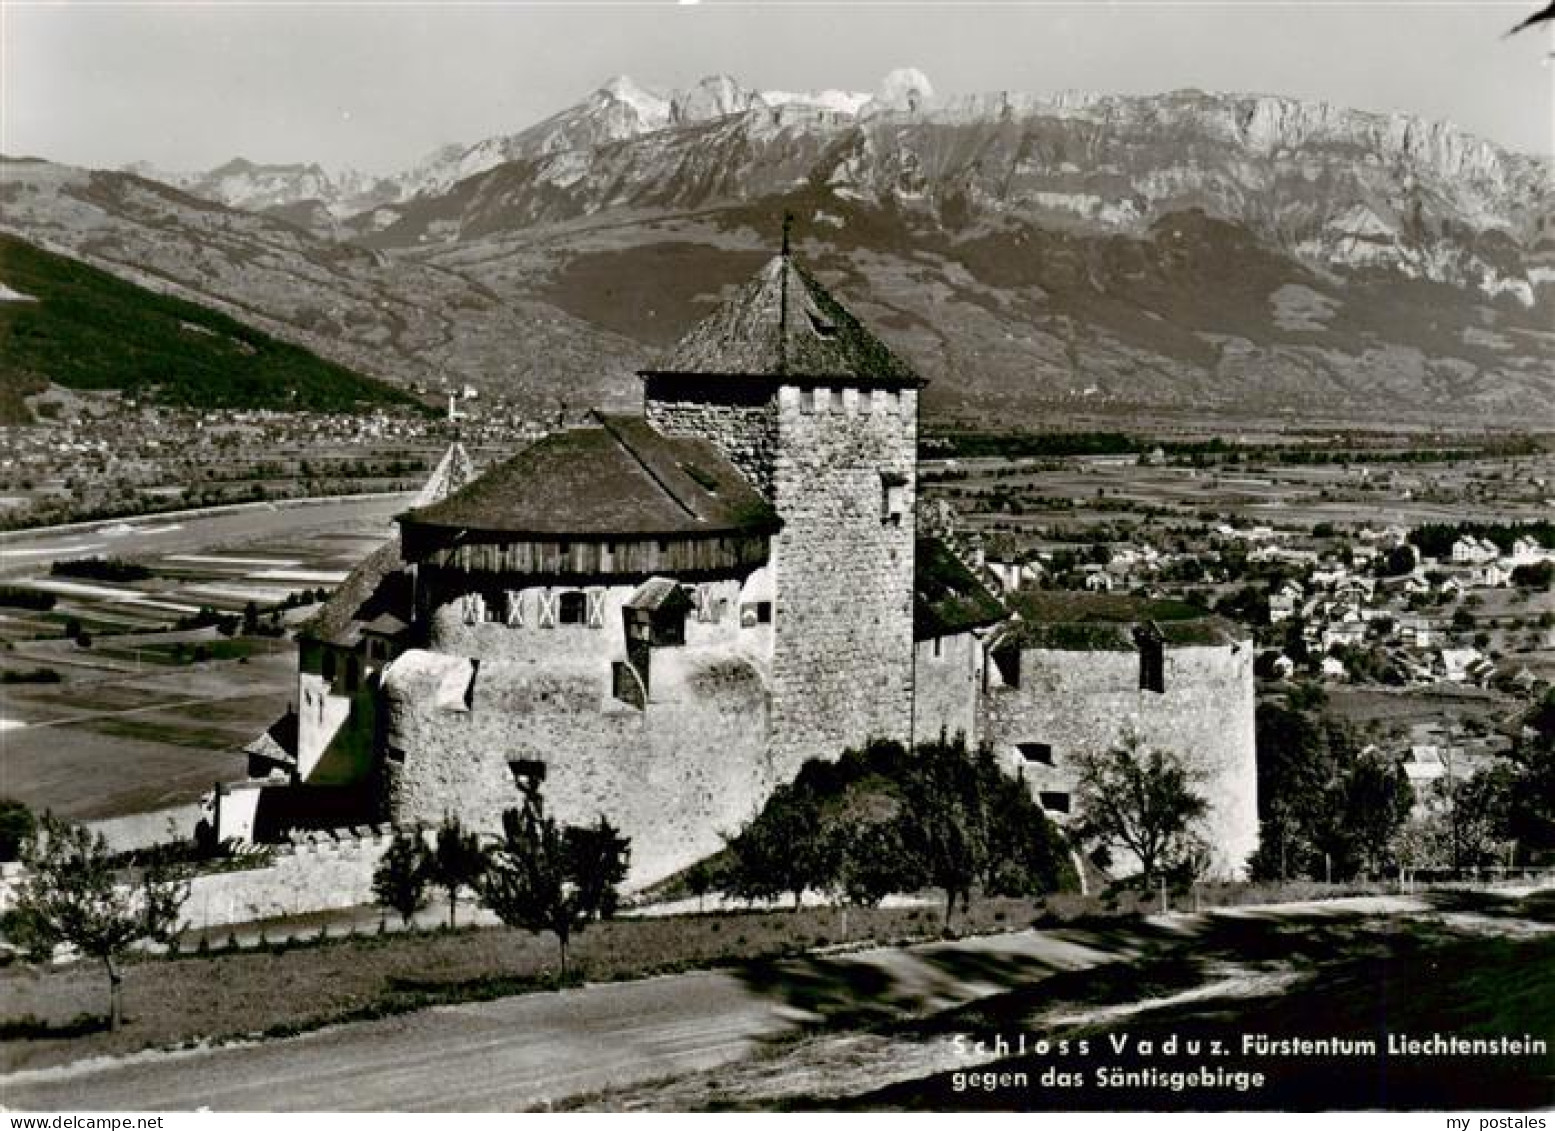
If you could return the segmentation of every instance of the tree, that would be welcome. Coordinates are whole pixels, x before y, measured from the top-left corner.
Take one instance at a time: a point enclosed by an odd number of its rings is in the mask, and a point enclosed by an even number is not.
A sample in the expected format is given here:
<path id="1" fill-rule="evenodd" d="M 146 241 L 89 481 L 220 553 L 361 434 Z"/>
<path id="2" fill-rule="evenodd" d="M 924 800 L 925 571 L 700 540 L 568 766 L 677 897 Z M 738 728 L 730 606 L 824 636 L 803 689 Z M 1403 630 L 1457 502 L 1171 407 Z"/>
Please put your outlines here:
<path id="1" fill-rule="evenodd" d="M 1555 848 L 1555 687 L 1546 691 L 1542 700 L 1524 720 L 1525 728 L 1514 751 L 1514 781 L 1508 831 L 1526 851 L 1545 852 Z"/>
<path id="2" fill-rule="evenodd" d="M 986 894 L 1013 896 L 1044 894 L 1062 889 L 1074 876 L 1068 843 L 1034 799 L 1023 774 L 1012 776 L 1002 771 L 986 747 L 977 759 L 986 796 L 987 852 L 981 881 Z"/>
<path id="3" fill-rule="evenodd" d="M 837 872 L 833 842 L 822 834 L 821 810 L 812 791 L 793 783 L 777 787 L 761 810 L 728 842 L 731 860 L 728 876 L 730 893 L 745 900 L 773 900 L 784 894 L 791 894 L 797 912 L 805 890 L 830 888 Z"/>
<path id="4" fill-rule="evenodd" d="M 30 809 L 23 803 L 13 799 L 0 799 L 0 861 L 6 862 L 19 860 L 27 844 L 33 837 L 37 822 Z"/>
<path id="5" fill-rule="evenodd" d="M 1442 777 L 1429 786 L 1426 814 L 1417 819 L 1440 846 L 1441 865 L 1460 870 L 1479 867 L 1502 860 L 1512 840 L 1510 828 L 1513 799 L 1516 792 L 1517 776 L 1511 765 L 1499 764 L 1485 769 L 1467 778 Z"/>
<path id="6" fill-rule="evenodd" d="M 447 892 L 450 930 L 456 928 L 456 910 L 459 890 L 477 888 L 486 869 L 487 859 L 476 834 L 465 829 L 458 818 L 450 814 L 446 816 L 436 835 L 428 866 L 429 882 Z"/>
<path id="7" fill-rule="evenodd" d="M 1078 769 L 1077 806 L 1081 815 L 1075 827 L 1082 839 L 1128 850 L 1140 861 L 1143 883 L 1148 886 L 1167 869 L 1193 855 L 1198 847 L 1194 828 L 1208 810 L 1208 802 L 1192 788 L 1196 777 L 1177 755 L 1157 749 L 1144 750 L 1140 736 L 1129 732 L 1120 744 L 1103 753 L 1083 752 L 1074 758 Z"/>
<path id="8" fill-rule="evenodd" d="M 960 738 L 951 743 L 943 739 L 917 746 L 910 760 L 902 787 L 904 802 L 902 832 L 905 849 L 921 868 L 923 879 L 945 893 L 945 921 L 948 928 L 958 899 L 965 911 L 969 906 L 972 887 L 985 871 L 989 851 L 987 811 L 983 777 Z"/>
<path id="9" fill-rule="evenodd" d="M 1331 819 L 1323 839 L 1324 850 L 1335 860 L 1335 870 L 1340 876 L 1381 875 L 1392 861 L 1394 839 L 1407 820 L 1413 804 L 1413 792 L 1401 766 L 1378 752 L 1368 751 L 1355 756 L 1332 789 L 1328 809 Z"/>
<path id="10" fill-rule="evenodd" d="M 10 918 L 16 938 L 34 961 L 47 961 L 60 943 L 73 946 L 83 954 L 102 961 L 110 982 L 110 1029 L 116 1031 L 122 1022 L 122 956 L 134 945 L 143 941 L 170 942 L 180 930 L 180 912 L 189 895 L 189 884 L 172 879 L 158 866 L 146 868 L 137 879 L 116 868 L 103 836 L 45 814 L 23 857 L 27 872 Z"/>
<path id="11" fill-rule="evenodd" d="M 1309 872 L 1319 853 L 1315 846 L 1320 828 L 1326 819 L 1329 786 L 1334 774 L 1329 736 L 1317 715 L 1309 710 L 1272 703 L 1259 704 L 1255 718 L 1257 769 L 1257 790 L 1260 824 L 1259 848 L 1249 864 L 1254 879 L 1284 879 Z"/>
<path id="12" fill-rule="evenodd" d="M 698 899 L 698 913 L 705 911 L 705 895 L 712 889 L 714 881 L 713 869 L 706 860 L 699 860 L 686 872 L 685 879 L 687 889 Z"/>
<path id="13" fill-rule="evenodd" d="M 414 916 L 427 905 L 430 879 L 430 856 L 419 832 L 415 830 L 403 830 L 396 833 L 373 876 L 373 890 L 376 900 L 382 905 L 398 912 L 407 927 Z"/>
<path id="14" fill-rule="evenodd" d="M 569 941 L 595 919 L 612 916 L 619 900 L 617 888 L 627 874 L 631 844 L 602 814 L 593 826 L 563 826 L 544 814 L 538 791 L 529 792 L 523 809 L 503 813 L 504 842 L 493 852 L 481 888 L 486 905 L 505 923 L 537 934 L 549 930 L 558 939 L 561 977 L 566 979 Z"/>
<path id="15" fill-rule="evenodd" d="M 889 894 L 915 888 L 919 882 L 918 870 L 904 842 L 904 824 L 899 816 L 895 819 L 841 823 L 831 829 L 832 853 L 836 863 L 833 888 L 845 903 L 858 907 L 875 907 Z"/>

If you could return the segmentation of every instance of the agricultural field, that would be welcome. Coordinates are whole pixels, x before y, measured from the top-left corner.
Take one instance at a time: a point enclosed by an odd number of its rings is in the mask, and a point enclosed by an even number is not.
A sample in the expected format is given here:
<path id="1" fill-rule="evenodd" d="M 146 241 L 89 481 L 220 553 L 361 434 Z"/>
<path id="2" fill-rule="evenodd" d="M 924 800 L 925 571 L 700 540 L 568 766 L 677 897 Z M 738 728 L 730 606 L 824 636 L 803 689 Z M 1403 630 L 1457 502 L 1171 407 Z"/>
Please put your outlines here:
<path id="1" fill-rule="evenodd" d="M 101 819 L 194 801 L 217 781 L 241 780 L 247 770 L 242 748 L 284 711 L 295 694 L 295 649 L 284 633 L 309 616 L 319 600 L 389 534 L 389 518 L 406 504 L 404 495 L 283 509 L 271 508 L 12 536 L 0 544 L 0 566 L 7 595 L 29 594 L 48 609 L 0 605 L 0 755 L 6 796 L 76 819 Z M 81 559 L 131 561 L 134 580 L 79 576 Z"/>
<path id="2" fill-rule="evenodd" d="M 1141 527 L 1238 521 L 1304 533 L 1321 524 L 1358 527 L 1475 521 L 1527 521 L 1547 518 L 1555 501 L 1555 454 L 1544 452 L 1531 456 L 1410 463 L 1382 458 L 1299 464 L 1246 461 L 1197 464 L 1189 459 L 1118 457 L 1016 458 L 990 457 L 928 461 L 923 466 L 924 494 L 945 499 L 955 507 L 970 532 L 1005 535 L 1019 544 L 1061 540 L 1064 533 L 1088 533 L 1130 523 Z"/>

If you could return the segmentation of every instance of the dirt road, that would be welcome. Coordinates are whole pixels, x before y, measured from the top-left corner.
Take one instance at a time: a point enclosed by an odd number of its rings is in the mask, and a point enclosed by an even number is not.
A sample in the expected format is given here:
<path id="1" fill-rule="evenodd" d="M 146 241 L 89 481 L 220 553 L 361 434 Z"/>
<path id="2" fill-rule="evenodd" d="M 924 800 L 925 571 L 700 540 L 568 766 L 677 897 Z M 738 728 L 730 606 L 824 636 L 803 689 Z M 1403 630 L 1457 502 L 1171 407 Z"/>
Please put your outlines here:
<path id="1" fill-rule="evenodd" d="M 645 1080 L 708 1069 L 747 1057 L 763 1046 L 795 1035 L 838 1003 L 866 991 L 872 1001 L 906 1015 L 942 1010 L 1057 970 L 1076 969 L 1119 957 L 1035 931 L 952 943 L 795 959 L 770 969 L 771 985 L 735 973 L 705 972 L 516 997 L 489 1003 L 441 1008 L 380 1022 L 346 1026 L 288 1040 L 194 1052 L 142 1054 L 117 1060 L 20 1073 L 0 1079 L 0 1100 L 7 1108 L 41 1110 L 509 1110 Z"/>

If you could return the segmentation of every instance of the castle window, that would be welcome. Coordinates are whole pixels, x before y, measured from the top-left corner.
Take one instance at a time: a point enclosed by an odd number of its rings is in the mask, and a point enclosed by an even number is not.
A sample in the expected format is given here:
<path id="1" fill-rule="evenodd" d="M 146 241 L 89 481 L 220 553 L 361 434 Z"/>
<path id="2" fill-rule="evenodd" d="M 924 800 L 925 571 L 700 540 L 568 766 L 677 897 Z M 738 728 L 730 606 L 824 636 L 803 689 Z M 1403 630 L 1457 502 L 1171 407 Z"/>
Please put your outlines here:
<path id="1" fill-rule="evenodd" d="M 657 544 L 658 546 L 658 552 L 661 554 L 668 554 L 670 548 L 670 544 L 668 540 L 660 539 Z"/>
<path id="2" fill-rule="evenodd" d="M 1029 742 L 1027 743 L 1017 743 L 1016 748 L 1024 761 L 1030 763 L 1036 763 L 1050 766 L 1054 764 L 1054 759 L 1051 744 L 1045 743 Z"/>
<path id="3" fill-rule="evenodd" d="M 813 311 L 808 316 L 812 329 L 817 336 L 828 341 L 837 335 L 837 326 Z"/>
<path id="4" fill-rule="evenodd" d="M 891 524 L 901 524 L 907 508 L 907 482 L 906 477 L 894 472 L 882 472 L 881 476 L 882 492 L 882 521 Z"/>
<path id="5" fill-rule="evenodd" d="M 938 659 L 942 658 L 943 652 L 943 637 L 935 636 L 932 642 L 932 655 L 934 659 Z"/>
<path id="6" fill-rule="evenodd" d="M 772 622 L 773 616 L 773 605 L 769 601 L 742 604 L 740 614 L 742 627 L 753 627 L 759 624 L 767 624 Z"/>
<path id="7" fill-rule="evenodd" d="M 1039 803 L 1046 812 L 1068 814 L 1071 810 L 1071 795 L 1067 792 L 1055 792 L 1043 791 L 1038 794 Z"/>
<path id="8" fill-rule="evenodd" d="M 561 624 L 585 624 L 587 620 L 587 599 L 585 593 L 578 591 L 566 591 L 561 594 L 559 600 L 559 614 L 558 619 Z"/>
<path id="9" fill-rule="evenodd" d="M 991 653 L 994 668 L 998 671 L 1004 685 L 1013 688 L 1020 686 L 1020 649 L 1013 645 L 1006 645 L 995 650 Z"/>
<path id="10" fill-rule="evenodd" d="M 333 681 L 336 675 L 337 667 L 337 660 L 333 651 L 329 650 L 324 651 L 322 663 L 322 676 L 327 681 Z"/>

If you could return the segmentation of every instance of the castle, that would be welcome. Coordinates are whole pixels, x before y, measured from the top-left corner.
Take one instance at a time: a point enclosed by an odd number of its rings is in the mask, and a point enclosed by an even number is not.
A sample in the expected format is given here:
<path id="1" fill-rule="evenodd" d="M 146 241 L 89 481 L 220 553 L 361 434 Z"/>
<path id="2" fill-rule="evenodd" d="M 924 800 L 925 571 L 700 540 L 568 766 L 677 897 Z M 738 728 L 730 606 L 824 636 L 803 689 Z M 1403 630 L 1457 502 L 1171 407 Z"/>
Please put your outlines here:
<path id="1" fill-rule="evenodd" d="M 650 883 L 712 852 L 805 763 L 878 738 L 910 742 L 957 734 L 991 746 L 1060 821 L 1071 809 L 1075 751 L 1111 747 L 1127 732 L 1187 757 L 1211 799 L 1210 834 L 1220 872 L 1236 872 L 1256 845 L 1252 648 L 1214 618 L 1160 619 L 1146 602 L 1006 598 L 950 545 L 917 531 L 916 456 L 921 380 L 798 265 L 786 249 L 642 376 L 645 402 L 641 416 L 595 415 L 586 426 L 556 432 L 476 478 L 456 446 L 390 541 L 351 575 L 301 637 L 296 710 L 249 748 L 252 783 L 220 792 L 213 805 L 217 835 L 265 839 L 305 823 L 437 823 L 447 812 L 491 832 L 534 782 L 561 819 L 584 822 L 604 813 L 632 839 L 632 885 Z"/>

